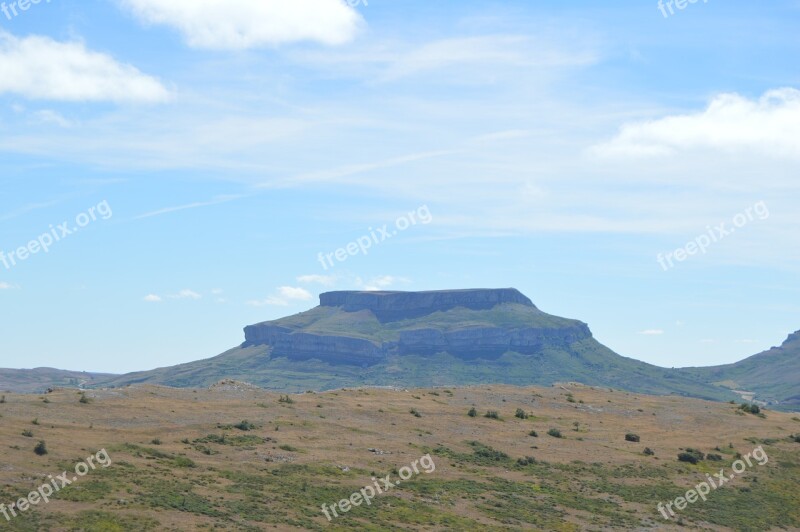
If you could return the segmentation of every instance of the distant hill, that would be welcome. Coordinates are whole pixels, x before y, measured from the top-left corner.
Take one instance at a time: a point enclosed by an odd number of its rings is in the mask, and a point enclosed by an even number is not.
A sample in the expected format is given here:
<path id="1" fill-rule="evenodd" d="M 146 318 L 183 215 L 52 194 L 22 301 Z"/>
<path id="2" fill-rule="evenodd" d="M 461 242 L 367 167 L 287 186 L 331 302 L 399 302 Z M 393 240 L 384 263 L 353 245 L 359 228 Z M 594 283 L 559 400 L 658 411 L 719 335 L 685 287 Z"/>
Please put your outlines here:
<path id="1" fill-rule="evenodd" d="M 674 394 L 726 401 L 737 396 L 729 390 L 709 385 L 692 374 L 662 368 L 620 356 L 595 340 L 585 322 L 545 314 L 516 289 L 474 289 L 424 292 L 331 292 L 320 295 L 320 306 L 296 315 L 245 327 L 245 343 L 214 358 L 166 368 L 115 377 L 102 382 L 103 387 L 144 383 L 183 387 L 207 386 L 225 378 L 243 380 L 268 389 L 286 391 L 322 390 L 363 385 L 386 385 L 406 387 L 492 383 L 527 385 L 571 381 L 653 394 Z"/>
<path id="2" fill-rule="evenodd" d="M 115 376 L 110 374 L 92 373 L 69 371 L 50 368 L 38 368 L 34 369 L 0 369 L 0 391 L 19 393 L 40 393 L 49 388 L 62 387 L 77 387 L 90 386 L 100 380 L 107 380 Z"/>
<path id="3" fill-rule="evenodd" d="M 716 386 L 754 394 L 755 399 L 777 408 L 800 409 L 800 331 L 790 334 L 781 346 L 775 347 L 733 364 L 710 367 L 686 368 L 679 370 L 684 374 Z"/>

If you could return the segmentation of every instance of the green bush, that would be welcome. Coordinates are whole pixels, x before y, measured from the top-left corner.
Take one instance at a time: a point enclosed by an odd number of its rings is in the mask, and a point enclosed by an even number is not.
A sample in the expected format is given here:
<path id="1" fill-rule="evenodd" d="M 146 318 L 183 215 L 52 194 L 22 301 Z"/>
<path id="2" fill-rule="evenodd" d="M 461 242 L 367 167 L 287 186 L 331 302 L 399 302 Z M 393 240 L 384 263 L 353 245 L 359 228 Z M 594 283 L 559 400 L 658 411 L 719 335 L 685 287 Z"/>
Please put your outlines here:
<path id="1" fill-rule="evenodd" d="M 701 451 L 691 448 L 687 448 L 685 451 L 678 454 L 678 460 L 683 462 L 687 462 L 692 464 L 696 464 L 700 461 L 704 460 L 705 456 Z"/>
<path id="2" fill-rule="evenodd" d="M 499 413 L 496 411 L 487 411 L 484 417 L 491 419 L 494 419 L 499 420 L 500 418 Z"/>
<path id="3" fill-rule="evenodd" d="M 34 447 L 34 451 L 36 455 L 43 456 L 49 453 L 48 452 L 45 441 L 42 440 L 37 443 L 38 444 Z"/>
<path id="4" fill-rule="evenodd" d="M 22 435 L 25 437 L 33 437 L 33 433 L 31 430 L 27 429 L 25 430 L 23 430 Z"/>
<path id="5" fill-rule="evenodd" d="M 651 449 L 652 448 L 646 447 L 643 452 L 643 453 L 648 456 L 652 456 L 656 453 Z"/>
<path id="6" fill-rule="evenodd" d="M 242 431 L 248 431 L 253 430 L 257 428 L 254 424 L 250 423 L 246 420 L 244 420 L 239 423 L 233 426 L 236 428 Z"/>
<path id="7" fill-rule="evenodd" d="M 413 415 L 418 418 L 422 417 L 422 416 L 419 411 L 418 411 L 415 409 L 411 409 L 410 412 Z"/>
<path id="8" fill-rule="evenodd" d="M 741 411 L 755 415 L 761 414 L 761 410 L 758 405 L 752 404 L 742 403 L 739 408 Z"/>
<path id="9" fill-rule="evenodd" d="M 176 457 L 174 460 L 174 466 L 182 468 L 193 468 L 197 466 L 194 461 L 186 457 Z"/>
<path id="10" fill-rule="evenodd" d="M 528 414 L 523 410 L 521 408 L 517 408 L 515 413 L 515 417 L 523 420 L 528 418 Z"/>
<path id="11" fill-rule="evenodd" d="M 562 434 L 559 429 L 554 428 L 552 428 L 548 430 L 547 434 L 553 437 L 558 438 L 563 438 Z"/>
<path id="12" fill-rule="evenodd" d="M 529 432 L 528 435 L 532 437 L 538 437 L 538 434 L 536 430 L 533 430 Z"/>
<path id="13" fill-rule="evenodd" d="M 625 440 L 629 442 L 640 442 L 640 436 L 636 434 L 632 433 L 627 433 L 625 436 Z"/>
<path id="14" fill-rule="evenodd" d="M 468 416 L 473 418 L 477 416 L 477 411 L 473 406 L 468 412 Z"/>

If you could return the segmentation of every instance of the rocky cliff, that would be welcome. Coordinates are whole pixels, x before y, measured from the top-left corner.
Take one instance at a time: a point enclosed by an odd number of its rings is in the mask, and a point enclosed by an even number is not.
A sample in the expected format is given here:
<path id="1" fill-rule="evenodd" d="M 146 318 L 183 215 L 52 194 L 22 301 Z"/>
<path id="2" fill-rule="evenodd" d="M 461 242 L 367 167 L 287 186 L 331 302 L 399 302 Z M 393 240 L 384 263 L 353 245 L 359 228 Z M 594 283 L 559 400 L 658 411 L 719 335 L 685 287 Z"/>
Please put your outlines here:
<path id="1" fill-rule="evenodd" d="M 534 307 L 532 301 L 514 288 L 507 289 L 474 289 L 415 292 L 379 292 L 345 291 L 322 293 L 320 297 L 320 305 L 327 307 L 338 307 L 347 312 L 356 312 L 362 310 L 369 310 L 382 322 L 411 319 L 438 312 L 443 312 L 459 307 L 472 310 L 488 310 L 500 304 L 513 303 Z"/>

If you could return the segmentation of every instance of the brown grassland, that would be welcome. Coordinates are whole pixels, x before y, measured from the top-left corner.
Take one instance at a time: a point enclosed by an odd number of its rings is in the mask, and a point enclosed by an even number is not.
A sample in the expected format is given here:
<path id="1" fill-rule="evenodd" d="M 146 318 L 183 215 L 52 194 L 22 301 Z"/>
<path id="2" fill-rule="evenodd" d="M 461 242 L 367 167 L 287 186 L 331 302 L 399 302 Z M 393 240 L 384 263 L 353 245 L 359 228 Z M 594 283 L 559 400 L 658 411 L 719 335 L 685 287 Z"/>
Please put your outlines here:
<path id="1" fill-rule="evenodd" d="M 6 394 L 0 406 L 0 503 L 9 504 L 61 473 L 100 449 L 106 449 L 113 464 L 95 470 L 60 492 L 50 503 L 37 505 L 8 522 L 0 514 L 0 530 L 477 530 L 549 530 L 670 529 L 735 530 L 800 529 L 800 444 L 790 436 L 800 433 L 800 418 L 795 414 L 764 411 L 762 416 L 744 412 L 737 405 L 674 397 L 655 397 L 572 384 L 541 388 L 498 386 L 404 390 L 368 388 L 282 396 L 230 381 L 209 389 L 195 390 L 147 386 L 85 391 L 85 401 L 77 390 L 59 389 L 45 395 Z M 770 462 L 749 467 L 746 472 L 666 522 L 655 506 L 674 499 L 723 467 L 728 473 L 737 453 L 747 454 L 761 444 Z M 437 470 L 419 475 L 328 523 L 320 507 L 348 497 L 355 491 L 427 454 L 432 456 Z M 688 447 L 714 456 L 695 464 L 677 461 L 677 455 Z M 48 453 L 40 456 L 33 452 L 38 441 L 45 441 Z M 639 442 L 625 440 L 628 433 L 638 435 Z M 489 411 L 497 411 L 498 419 L 484 416 Z"/>

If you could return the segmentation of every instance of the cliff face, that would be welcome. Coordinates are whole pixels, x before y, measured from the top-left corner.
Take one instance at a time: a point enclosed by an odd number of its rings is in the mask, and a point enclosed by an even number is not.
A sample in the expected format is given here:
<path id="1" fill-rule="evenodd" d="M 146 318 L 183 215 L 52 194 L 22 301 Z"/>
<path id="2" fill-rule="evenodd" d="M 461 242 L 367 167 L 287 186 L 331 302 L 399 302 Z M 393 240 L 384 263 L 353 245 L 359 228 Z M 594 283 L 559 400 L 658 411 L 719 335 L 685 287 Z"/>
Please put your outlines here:
<path id="1" fill-rule="evenodd" d="M 375 365 L 394 355 L 432 355 L 445 352 L 463 359 L 495 359 L 510 351 L 531 356 L 549 347 L 562 349 L 577 341 L 592 337 L 587 325 L 580 322 L 544 316 L 529 299 L 515 289 L 476 289 L 466 290 L 419 292 L 331 292 L 320 295 L 321 305 L 300 320 L 285 319 L 245 327 L 246 345 L 270 345 L 273 356 L 299 360 L 319 359 L 330 363 L 366 366 Z M 367 327 L 372 334 L 363 333 L 365 323 L 375 327 Z M 500 312 L 490 316 L 490 311 Z"/>
<path id="2" fill-rule="evenodd" d="M 529 298 L 513 289 L 477 289 L 413 292 L 367 292 L 349 291 L 329 292 L 320 295 L 320 305 L 327 307 L 338 307 L 347 312 L 356 312 L 362 310 L 370 310 L 381 322 L 396 321 L 415 318 L 436 312 L 443 312 L 458 307 L 474 310 L 488 310 L 499 304 L 512 303 L 535 307 Z"/>

